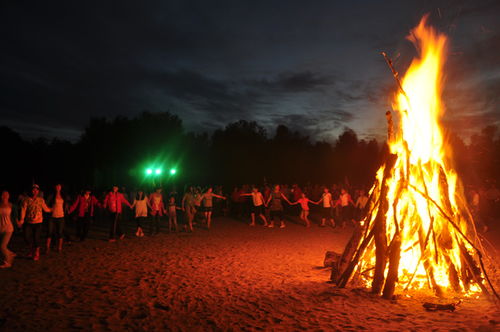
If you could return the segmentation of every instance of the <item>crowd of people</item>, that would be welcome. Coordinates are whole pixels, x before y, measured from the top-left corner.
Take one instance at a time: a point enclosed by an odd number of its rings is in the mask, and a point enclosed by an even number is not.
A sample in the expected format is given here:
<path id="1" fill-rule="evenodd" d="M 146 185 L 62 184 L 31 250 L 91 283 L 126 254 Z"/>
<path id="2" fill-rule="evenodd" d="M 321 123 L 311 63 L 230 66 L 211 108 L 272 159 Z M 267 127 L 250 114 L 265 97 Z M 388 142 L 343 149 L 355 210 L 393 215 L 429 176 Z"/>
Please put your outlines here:
<path id="1" fill-rule="evenodd" d="M 44 194 L 38 185 L 34 184 L 29 194 L 23 193 L 12 203 L 8 191 L 2 191 L 0 206 L 0 250 L 2 257 L 0 268 L 11 268 L 15 254 L 7 247 L 14 232 L 22 233 L 27 246 L 27 256 L 35 261 L 40 259 L 43 243 L 46 254 L 53 250 L 62 251 L 65 240 L 72 240 L 76 234 L 77 241 L 85 241 L 95 219 L 107 219 L 109 224 L 109 234 L 108 241 L 113 242 L 124 239 L 125 235 L 122 229 L 122 220 L 135 220 L 135 237 L 142 237 L 146 235 L 153 236 L 160 233 L 160 226 L 164 222 L 168 232 L 193 232 L 196 226 L 211 229 L 213 215 L 248 220 L 251 227 L 259 225 L 270 228 L 278 227 L 282 229 L 286 227 L 285 216 L 297 215 L 305 227 L 311 227 L 310 210 L 315 208 L 318 226 L 344 227 L 362 219 L 364 210 L 369 200 L 365 189 L 354 189 L 349 186 L 292 185 L 256 186 L 246 185 L 235 187 L 229 197 L 224 196 L 222 186 L 204 188 L 188 186 L 181 195 L 174 189 L 167 193 L 159 187 L 149 193 L 140 189 L 130 193 L 125 189 L 114 186 L 107 192 L 97 195 L 89 188 L 72 197 L 63 192 L 62 184 L 56 184 L 49 195 Z M 481 220 L 479 190 L 470 190 L 470 205 L 477 218 Z M 65 224 L 69 219 L 75 223 L 75 234 L 70 234 Z M 493 196 L 498 201 L 500 194 L 491 190 L 487 193 L 480 192 L 485 197 Z"/>
<path id="2" fill-rule="evenodd" d="M 27 256 L 35 261 L 40 259 L 43 244 L 46 254 L 53 250 L 62 251 L 65 239 L 70 240 L 76 235 L 77 241 L 85 241 L 96 217 L 109 220 L 109 234 L 108 241 L 113 242 L 124 239 L 125 235 L 122 229 L 122 219 L 134 219 L 136 224 L 135 236 L 142 237 L 146 234 L 153 236 L 160 233 L 160 225 L 164 219 L 168 232 L 193 232 L 195 225 L 208 229 L 212 227 L 212 214 L 250 219 L 249 226 L 256 226 L 259 220 L 262 226 L 286 228 L 285 214 L 297 214 L 293 206 L 300 206 L 299 217 L 306 227 L 312 226 L 309 216 L 311 204 L 320 206 L 321 227 L 328 225 L 335 227 L 337 219 L 345 228 L 346 223 L 354 221 L 367 203 L 368 199 L 364 190 L 356 190 L 354 198 L 344 189 L 315 186 L 306 186 L 302 189 L 297 185 L 280 185 L 260 187 L 247 185 L 235 187 L 229 199 L 225 197 L 221 186 L 204 188 L 188 186 L 182 195 L 173 190 L 164 194 L 162 187 L 148 193 L 141 189 L 131 193 L 114 185 L 110 191 L 97 196 L 91 189 L 86 189 L 72 197 L 63 192 L 62 184 L 56 184 L 49 196 L 41 191 L 39 186 L 34 183 L 30 193 L 23 193 L 12 203 L 8 191 L 2 191 L 0 206 L 0 249 L 2 256 L 1 268 L 11 267 L 16 254 L 9 250 L 8 245 L 15 230 L 23 234 L 27 247 Z M 65 225 L 67 220 L 74 221 L 76 234 L 71 235 Z"/>

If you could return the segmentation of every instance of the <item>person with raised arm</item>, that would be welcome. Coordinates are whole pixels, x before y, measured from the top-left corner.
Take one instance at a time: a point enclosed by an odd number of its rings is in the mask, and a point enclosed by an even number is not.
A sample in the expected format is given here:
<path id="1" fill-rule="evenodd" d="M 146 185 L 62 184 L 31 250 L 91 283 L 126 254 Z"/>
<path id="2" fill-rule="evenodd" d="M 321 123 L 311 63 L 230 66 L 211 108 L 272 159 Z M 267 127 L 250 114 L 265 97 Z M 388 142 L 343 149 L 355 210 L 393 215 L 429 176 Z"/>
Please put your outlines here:
<path id="1" fill-rule="evenodd" d="M 109 242 L 115 242 L 117 235 L 120 240 L 124 239 L 125 235 L 122 231 L 120 225 L 123 209 L 123 204 L 124 204 L 131 208 L 131 204 L 126 200 L 123 194 L 118 191 L 119 187 L 115 185 L 112 189 L 106 196 L 104 200 L 103 207 L 108 210 L 110 223 L 110 227 Z"/>
<path id="2" fill-rule="evenodd" d="M 202 203 L 204 216 L 206 220 L 207 224 L 207 229 L 210 229 L 211 225 L 211 221 L 213 208 L 213 197 L 226 200 L 226 197 L 213 193 L 213 188 L 209 187 L 205 193 L 201 196 L 201 201 Z"/>
<path id="3" fill-rule="evenodd" d="M 302 192 L 300 198 L 295 202 L 291 204 L 293 205 L 300 204 L 301 210 L 300 215 L 300 219 L 303 220 L 308 228 L 311 226 L 311 222 L 308 218 L 310 210 L 309 205 L 307 204 L 311 203 L 316 205 L 320 204 L 318 203 L 313 201 L 308 198 L 307 198 L 306 194 Z"/>
<path id="4" fill-rule="evenodd" d="M 288 204 L 292 204 L 285 195 L 281 191 L 280 185 L 275 185 L 273 190 L 270 195 L 265 205 L 270 205 L 270 219 L 269 228 L 273 228 L 275 219 L 280 221 L 280 228 L 285 228 L 286 226 L 284 222 L 284 215 L 283 211 L 284 211 L 282 200 L 285 200 Z"/>
<path id="5" fill-rule="evenodd" d="M 326 220 L 328 219 L 333 227 L 335 228 L 336 227 L 335 222 L 333 216 L 333 208 L 335 207 L 332 195 L 327 187 L 324 187 L 324 191 L 320 200 L 315 203 L 318 204 L 322 203 L 322 218 L 321 222 L 320 227 L 325 227 L 326 225 Z"/>
<path id="6" fill-rule="evenodd" d="M 77 198 L 73 203 L 67 212 L 70 214 L 76 210 L 76 231 L 78 239 L 82 242 L 86 240 L 95 214 L 96 207 L 101 207 L 101 205 L 96 197 L 92 193 L 91 189 L 85 189 Z"/>
<path id="7" fill-rule="evenodd" d="M 266 218 L 264 214 L 264 207 L 265 203 L 264 198 L 262 194 L 259 190 L 257 186 L 253 186 L 252 191 L 251 193 L 244 193 L 240 195 L 243 196 L 251 196 L 252 198 L 251 217 L 251 221 L 250 226 L 254 226 L 256 225 L 255 221 L 257 215 L 258 216 L 262 219 L 264 227 L 268 227 L 268 223 Z"/>
<path id="8" fill-rule="evenodd" d="M 40 237 L 42 229 L 43 217 L 43 212 L 49 213 L 53 211 L 46 204 L 44 200 L 40 195 L 40 187 L 35 184 L 32 187 L 31 196 L 28 196 L 23 200 L 21 208 L 21 214 L 19 222 L 19 227 L 24 226 L 24 231 L 25 239 L 30 248 L 29 250 L 28 257 L 31 257 L 33 260 L 38 261 L 40 257 Z"/>

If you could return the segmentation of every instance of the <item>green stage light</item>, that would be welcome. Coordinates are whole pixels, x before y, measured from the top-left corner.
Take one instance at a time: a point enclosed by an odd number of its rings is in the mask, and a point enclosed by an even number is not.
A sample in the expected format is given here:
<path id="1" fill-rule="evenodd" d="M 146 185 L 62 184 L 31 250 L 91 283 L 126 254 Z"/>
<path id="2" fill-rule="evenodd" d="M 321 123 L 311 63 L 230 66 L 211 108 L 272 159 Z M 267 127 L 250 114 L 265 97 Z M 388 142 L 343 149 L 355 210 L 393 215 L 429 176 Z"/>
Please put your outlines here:
<path id="1" fill-rule="evenodd" d="M 147 170 L 146 168 L 146 175 L 151 175 L 153 173 L 152 169 L 148 168 Z"/>
<path id="2" fill-rule="evenodd" d="M 160 175 L 162 172 L 162 170 L 160 169 L 156 169 L 155 173 L 156 175 Z"/>
<path id="3" fill-rule="evenodd" d="M 177 171 L 175 170 L 177 169 L 174 168 L 170 169 L 170 173 L 171 175 L 175 175 Z"/>

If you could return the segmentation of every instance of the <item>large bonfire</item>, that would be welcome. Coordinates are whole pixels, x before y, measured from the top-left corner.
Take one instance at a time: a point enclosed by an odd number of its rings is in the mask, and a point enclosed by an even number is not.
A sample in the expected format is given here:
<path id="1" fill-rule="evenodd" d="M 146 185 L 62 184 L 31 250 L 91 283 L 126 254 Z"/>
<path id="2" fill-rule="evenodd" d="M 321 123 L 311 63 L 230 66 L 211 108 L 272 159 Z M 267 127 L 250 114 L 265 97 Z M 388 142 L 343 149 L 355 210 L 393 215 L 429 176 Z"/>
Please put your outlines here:
<path id="1" fill-rule="evenodd" d="M 413 60 L 403 79 L 399 79 L 390 60 L 386 59 L 394 74 L 398 87 L 393 103 L 397 125 L 393 130 L 392 113 L 388 112 L 388 142 L 390 154 L 383 166 L 378 170 L 375 183 L 370 192 L 370 202 L 367 207 L 366 216 L 348 244 L 332 275 L 332 279 L 342 288 L 350 281 L 371 286 L 373 292 L 391 299 L 395 290 L 430 288 L 439 296 L 449 292 L 467 294 L 481 291 L 488 292 L 489 286 L 481 256 L 481 245 L 460 183 L 452 167 L 449 149 L 445 144 L 439 122 L 444 110 L 440 97 L 442 89 L 442 71 L 447 45 L 447 38 L 428 25 L 425 16 L 407 38 L 414 44 L 419 56 Z"/>

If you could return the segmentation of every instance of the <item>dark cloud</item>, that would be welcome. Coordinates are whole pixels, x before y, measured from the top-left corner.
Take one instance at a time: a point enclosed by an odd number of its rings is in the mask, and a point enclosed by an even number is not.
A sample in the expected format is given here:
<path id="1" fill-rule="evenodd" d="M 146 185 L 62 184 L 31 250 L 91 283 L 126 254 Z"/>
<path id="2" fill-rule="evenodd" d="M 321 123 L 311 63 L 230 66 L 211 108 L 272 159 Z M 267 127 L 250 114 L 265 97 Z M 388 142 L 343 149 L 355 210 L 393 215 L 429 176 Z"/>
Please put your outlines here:
<path id="1" fill-rule="evenodd" d="M 265 79 L 249 82 L 251 86 L 271 92 L 278 93 L 298 93 L 302 92 L 315 91 L 329 85 L 335 84 L 333 78 L 308 71 L 303 72 L 283 73 L 272 79 Z"/>
<path id="2" fill-rule="evenodd" d="M 282 124 L 294 131 L 297 131 L 314 139 L 333 141 L 334 134 L 343 130 L 355 117 L 354 115 L 346 111 L 337 109 L 333 109 L 329 110 L 323 110 L 307 113 L 292 114 L 276 115 L 271 117 L 268 125 L 271 126 L 276 123 Z"/>
<path id="3" fill-rule="evenodd" d="M 495 0 L 489 0 L 487 1 L 482 1 L 460 2 L 456 2 L 456 6 L 459 7 L 459 14 L 464 15 L 477 15 L 480 17 L 487 13 L 497 13 L 500 9 L 500 3 Z"/>
<path id="4" fill-rule="evenodd" d="M 133 116 L 144 110 L 173 112 L 182 118 L 188 130 L 210 131 L 240 119 L 256 120 L 270 129 L 280 123 L 302 130 L 315 138 L 332 137 L 348 125 L 362 136 L 373 137 L 384 132 L 384 110 L 390 107 L 389 99 L 394 87 L 391 75 L 379 53 L 386 50 L 393 58 L 397 69 L 403 72 L 416 51 L 404 38 L 424 13 L 430 13 L 431 22 L 450 35 L 451 54 L 447 67 L 450 82 L 446 89 L 447 103 L 453 112 L 448 121 L 474 115 L 492 121 L 500 116 L 498 108 L 499 24 L 500 7 L 497 1 L 484 0 L 471 2 L 442 0 L 432 1 L 368 1 L 350 2 L 320 1 L 306 4 L 302 1 L 218 1 L 178 1 L 122 1 L 118 3 L 78 1 L 24 2 L 8 2 L 0 13 L 0 37 L 3 43 L 0 58 L 0 124 L 6 124 L 30 136 L 62 136 L 75 139 L 91 116 Z"/>

